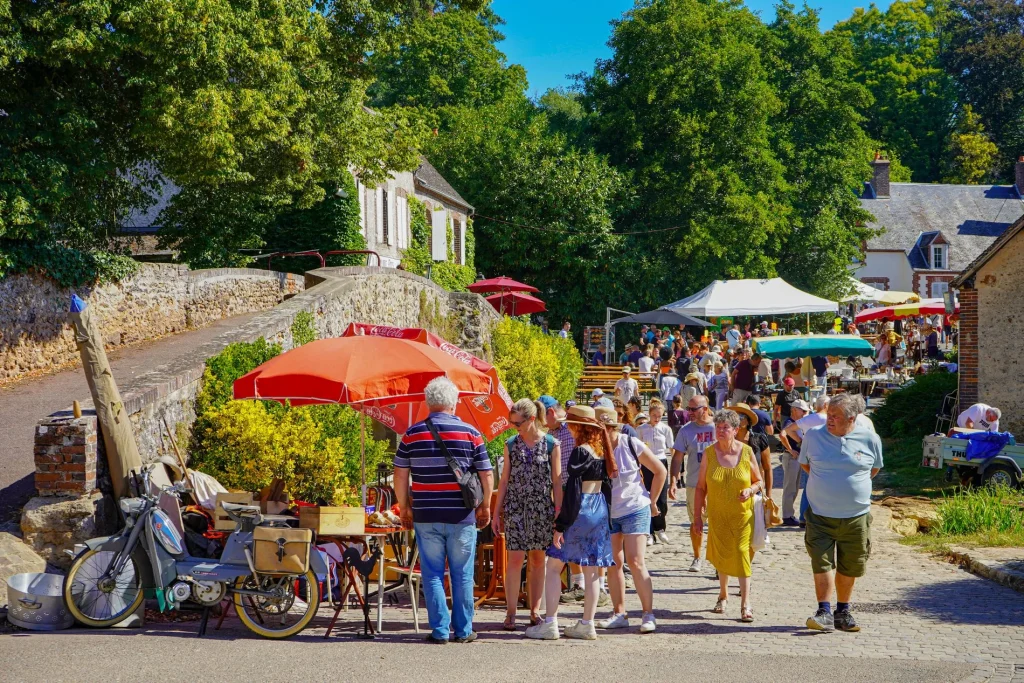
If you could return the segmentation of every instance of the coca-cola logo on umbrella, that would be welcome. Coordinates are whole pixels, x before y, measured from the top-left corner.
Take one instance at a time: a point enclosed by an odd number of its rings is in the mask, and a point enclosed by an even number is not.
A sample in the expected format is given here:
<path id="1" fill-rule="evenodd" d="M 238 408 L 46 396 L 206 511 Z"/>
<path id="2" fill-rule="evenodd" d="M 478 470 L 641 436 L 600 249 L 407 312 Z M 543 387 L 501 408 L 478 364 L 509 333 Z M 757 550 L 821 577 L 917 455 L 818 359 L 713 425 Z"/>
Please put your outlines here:
<path id="1" fill-rule="evenodd" d="M 444 352 L 463 363 L 468 365 L 472 365 L 472 360 L 474 356 L 456 346 L 446 342 L 441 344 L 439 348 Z"/>
<path id="2" fill-rule="evenodd" d="M 399 328 L 387 326 L 371 326 L 368 331 L 369 336 L 375 336 L 395 338 L 403 338 L 405 335 L 405 331 L 403 328 Z"/>
<path id="3" fill-rule="evenodd" d="M 383 410 L 375 406 L 367 406 L 364 410 L 364 414 L 392 429 L 396 426 L 396 419 L 394 415 Z"/>
<path id="4" fill-rule="evenodd" d="M 500 417 L 491 424 L 491 433 L 495 434 L 499 434 L 509 429 L 510 425 L 509 420 L 503 417 Z"/>
<path id="5" fill-rule="evenodd" d="M 492 412 L 493 407 L 488 396 L 478 396 L 472 399 L 473 404 L 480 412 L 487 413 Z"/>

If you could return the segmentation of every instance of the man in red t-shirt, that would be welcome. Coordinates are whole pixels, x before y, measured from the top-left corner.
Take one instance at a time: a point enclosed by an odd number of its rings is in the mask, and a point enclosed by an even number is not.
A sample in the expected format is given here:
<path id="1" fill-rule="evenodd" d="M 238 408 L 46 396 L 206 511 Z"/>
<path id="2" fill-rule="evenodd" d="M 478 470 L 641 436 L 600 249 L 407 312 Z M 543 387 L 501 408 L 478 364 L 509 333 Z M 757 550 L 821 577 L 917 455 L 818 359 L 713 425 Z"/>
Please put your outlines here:
<path id="1" fill-rule="evenodd" d="M 744 403 L 753 390 L 754 378 L 760 358 L 757 356 L 757 362 L 753 362 L 749 357 L 749 350 L 744 348 L 739 351 L 741 360 L 737 364 L 732 374 L 732 385 L 733 387 L 731 405 L 735 405 Z"/>

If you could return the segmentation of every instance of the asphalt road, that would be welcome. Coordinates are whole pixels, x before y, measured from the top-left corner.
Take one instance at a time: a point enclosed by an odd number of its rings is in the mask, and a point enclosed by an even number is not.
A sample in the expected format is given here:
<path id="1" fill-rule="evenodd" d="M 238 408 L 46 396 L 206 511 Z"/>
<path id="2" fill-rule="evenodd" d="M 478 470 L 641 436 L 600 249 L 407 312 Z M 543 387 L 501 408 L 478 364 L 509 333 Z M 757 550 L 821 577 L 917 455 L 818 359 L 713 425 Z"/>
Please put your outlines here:
<path id="1" fill-rule="evenodd" d="M 73 400 L 88 400 L 91 394 L 80 366 L 52 374 L 34 378 L 28 378 L 0 388 L 0 523 L 15 513 L 33 493 L 33 434 L 36 423 L 49 414 L 69 407 Z M 222 320 L 203 328 L 171 336 L 112 352 L 108 356 L 120 388 L 125 391 L 137 377 L 177 358 L 256 315 L 247 314 Z"/>

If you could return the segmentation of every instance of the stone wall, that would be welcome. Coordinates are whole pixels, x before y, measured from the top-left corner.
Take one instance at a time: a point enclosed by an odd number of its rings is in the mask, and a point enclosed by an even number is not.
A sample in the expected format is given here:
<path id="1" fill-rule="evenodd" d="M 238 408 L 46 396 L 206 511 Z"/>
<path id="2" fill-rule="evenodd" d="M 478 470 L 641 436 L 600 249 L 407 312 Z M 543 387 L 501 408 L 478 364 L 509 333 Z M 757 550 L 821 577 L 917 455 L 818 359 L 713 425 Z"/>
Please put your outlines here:
<path id="1" fill-rule="evenodd" d="M 34 373 L 48 371 L 80 362 L 71 327 L 67 323 L 67 312 L 72 292 L 86 299 L 98 315 L 107 350 L 205 325 L 233 315 L 270 309 L 288 296 L 302 291 L 304 283 L 294 275 L 254 269 L 214 269 L 191 271 L 187 267 L 165 264 L 141 264 L 139 272 L 120 282 L 73 289 L 62 288 L 51 279 L 36 275 L 12 275 L 0 280 L 0 385 Z"/>

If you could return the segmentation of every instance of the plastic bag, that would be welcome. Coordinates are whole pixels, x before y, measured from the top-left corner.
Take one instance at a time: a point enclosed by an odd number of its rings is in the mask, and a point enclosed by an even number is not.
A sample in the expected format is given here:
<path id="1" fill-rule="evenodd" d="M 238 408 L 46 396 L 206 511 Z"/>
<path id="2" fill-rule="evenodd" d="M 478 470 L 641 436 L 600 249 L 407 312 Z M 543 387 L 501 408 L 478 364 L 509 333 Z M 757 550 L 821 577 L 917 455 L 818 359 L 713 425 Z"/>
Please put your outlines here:
<path id="1" fill-rule="evenodd" d="M 756 551 L 764 549 L 769 543 L 764 511 L 764 507 L 762 494 L 759 491 L 753 498 L 754 526 L 751 543 L 751 548 Z"/>

